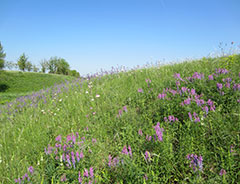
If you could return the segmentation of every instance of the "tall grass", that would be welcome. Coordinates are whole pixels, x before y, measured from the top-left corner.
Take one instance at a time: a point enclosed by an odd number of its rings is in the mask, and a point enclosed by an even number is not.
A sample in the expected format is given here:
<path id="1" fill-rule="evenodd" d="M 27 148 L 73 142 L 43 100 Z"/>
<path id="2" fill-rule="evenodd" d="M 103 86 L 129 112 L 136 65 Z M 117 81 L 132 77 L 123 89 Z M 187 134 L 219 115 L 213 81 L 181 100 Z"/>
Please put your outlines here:
<path id="1" fill-rule="evenodd" d="M 22 181 L 36 183 L 77 183 L 81 182 L 112 183 L 236 183 L 240 181 L 239 149 L 240 111 L 240 90 L 239 57 L 236 57 L 230 68 L 226 69 L 222 68 L 221 58 L 199 60 L 177 64 L 115 73 L 99 77 L 89 77 L 89 80 L 77 80 L 54 86 L 48 90 L 44 90 L 5 106 L 1 109 L 0 120 L 0 130 L 1 134 L 0 147 L 0 182 L 5 183 L 12 183 Z M 31 165 L 35 170 L 28 169 Z"/>

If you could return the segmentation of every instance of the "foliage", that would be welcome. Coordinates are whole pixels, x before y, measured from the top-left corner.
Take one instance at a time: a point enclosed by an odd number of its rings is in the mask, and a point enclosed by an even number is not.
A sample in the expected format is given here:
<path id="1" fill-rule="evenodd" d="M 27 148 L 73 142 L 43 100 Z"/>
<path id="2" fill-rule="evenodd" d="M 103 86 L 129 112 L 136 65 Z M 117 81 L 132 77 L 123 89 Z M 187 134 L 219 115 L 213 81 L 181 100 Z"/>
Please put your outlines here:
<path id="1" fill-rule="evenodd" d="M 26 64 L 26 68 L 28 72 L 32 71 L 33 67 L 32 63 L 29 61 L 27 61 Z"/>
<path id="2" fill-rule="evenodd" d="M 18 66 L 21 71 L 26 71 L 24 70 L 28 67 L 26 66 L 29 66 L 28 57 L 24 54 L 26 53 L 23 53 L 18 60 L 17 65 L 18 63 Z"/>
<path id="3" fill-rule="evenodd" d="M 56 73 L 59 74 L 67 75 L 68 73 L 68 71 L 70 67 L 68 63 L 67 63 L 65 59 L 61 58 L 60 57 L 57 61 L 57 69 Z"/>
<path id="4" fill-rule="evenodd" d="M 76 70 L 68 70 L 68 75 L 76 77 L 80 77 L 79 71 L 78 73 Z"/>
<path id="5" fill-rule="evenodd" d="M 67 63 L 65 59 L 56 57 L 51 57 L 49 61 L 48 62 L 48 67 L 49 73 L 54 73 L 67 75 L 69 68 L 69 64 Z"/>
<path id="6" fill-rule="evenodd" d="M 2 70 L 5 66 L 5 62 L 6 52 L 5 54 L 2 46 L 0 41 L 0 70 Z"/>
<path id="7" fill-rule="evenodd" d="M 239 139 L 240 117 L 240 79 L 239 62 L 234 62 L 230 70 L 220 67 L 219 58 L 205 58 L 205 59 L 165 66 L 145 68 L 117 73 L 118 69 L 105 73 L 89 76 L 85 80 L 78 78 L 70 82 L 66 82 L 21 98 L 2 107 L 0 119 L 0 132 L 2 136 L 0 154 L 2 162 L 0 167 L 3 183 L 8 183 L 15 180 L 36 183 L 137 183 L 238 183 L 240 166 L 239 167 L 240 150 Z"/>
<path id="8" fill-rule="evenodd" d="M 45 73 L 48 68 L 48 61 L 46 60 L 44 60 L 40 62 L 41 68 L 41 72 L 44 73 Z"/>
<path id="9" fill-rule="evenodd" d="M 0 92 L 0 104 L 2 104 L 8 102 L 12 100 L 32 93 L 41 89 L 47 88 L 55 84 L 59 84 L 65 80 L 73 80 L 74 78 L 69 76 L 57 75 L 50 74 L 32 73 L 28 73 L 9 71 L 2 71 L 0 74 L 0 85 L 5 89 L 1 91 Z"/>

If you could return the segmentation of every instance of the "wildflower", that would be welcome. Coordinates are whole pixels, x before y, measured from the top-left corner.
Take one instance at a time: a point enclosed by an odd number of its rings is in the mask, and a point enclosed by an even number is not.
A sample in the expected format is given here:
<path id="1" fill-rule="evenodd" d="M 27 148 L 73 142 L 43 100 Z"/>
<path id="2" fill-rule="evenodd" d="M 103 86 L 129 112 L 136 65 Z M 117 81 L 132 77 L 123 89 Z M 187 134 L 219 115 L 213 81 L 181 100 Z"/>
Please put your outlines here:
<path id="1" fill-rule="evenodd" d="M 81 173 L 79 172 L 78 180 L 80 184 L 82 183 Z"/>
<path id="2" fill-rule="evenodd" d="M 162 128 L 160 128 L 160 124 L 159 121 L 155 127 L 154 125 L 155 132 L 156 130 L 156 134 L 157 136 L 159 141 L 163 141 L 163 137 L 162 139 L 164 129 Z"/>
<path id="3" fill-rule="evenodd" d="M 139 93 L 143 93 L 143 89 L 141 88 L 139 88 L 138 91 Z"/>
<path id="4" fill-rule="evenodd" d="M 145 159 L 146 161 L 150 161 L 150 154 L 147 150 L 145 153 Z"/>
<path id="5" fill-rule="evenodd" d="M 96 138 L 92 138 L 92 143 L 96 143 Z"/>
<path id="6" fill-rule="evenodd" d="M 63 174 L 61 177 L 61 181 L 63 182 L 67 180 L 66 175 L 67 174 Z"/>
<path id="7" fill-rule="evenodd" d="M 76 154 L 77 162 L 81 161 L 80 160 L 79 153 L 77 150 Z"/>
<path id="8" fill-rule="evenodd" d="M 109 157 L 108 166 L 111 167 L 112 156 L 110 155 L 109 154 L 108 159 Z"/>
<path id="9" fill-rule="evenodd" d="M 127 106 L 123 106 L 123 109 L 126 113 L 127 111 Z"/>
<path id="10" fill-rule="evenodd" d="M 132 156 L 132 151 L 130 146 L 128 146 L 129 154 L 131 158 Z"/>
<path id="11" fill-rule="evenodd" d="M 208 76 L 209 80 L 214 80 L 213 75 L 210 75 Z"/>
<path id="12" fill-rule="evenodd" d="M 94 175 L 94 172 L 92 167 L 91 166 L 89 170 L 90 174 L 90 178 L 91 176 L 93 179 Z"/>
<path id="13" fill-rule="evenodd" d="M 144 178 L 147 182 L 148 179 L 147 174 L 145 174 L 144 177 Z"/>
<path id="14" fill-rule="evenodd" d="M 203 162 L 202 164 L 203 159 L 201 155 L 199 156 L 193 154 L 189 155 L 191 154 L 188 154 L 187 157 L 188 160 L 190 160 L 190 168 L 192 168 L 194 172 L 198 170 L 201 171 L 203 170 Z"/>
<path id="15" fill-rule="evenodd" d="M 143 135 L 142 131 L 143 130 L 139 129 L 138 133 L 141 137 Z"/>
<path id="16" fill-rule="evenodd" d="M 84 172 L 83 176 L 85 177 L 88 177 L 88 171 L 85 167 Z"/>
<path id="17" fill-rule="evenodd" d="M 121 110 L 120 109 L 118 115 L 121 116 L 123 111 Z"/>
<path id="18" fill-rule="evenodd" d="M 192 121 L 192 116 L 190 112 L 188 114 L 191 121 Z"/>
<path id="19" fill-rule="evenodd" d="M 28 169 L 28 170 L 32 175 L 34 171 L 34 169 L 31 165 Z"/>
<path id="20" fill-rule="evenodd" d="M 80 157 L 81 158 L 85 157 L 84 156 L 82 151 L 81 150 Z"/>
<path id="21" fill-rule="evenodd" d="M 122 153 L 128 155 L 128 151 L 126 145 L 123 147 Z"/>
<path id="22" fill-rule="evenodd" d="M 166 94 L 164 93 L 160 94 L 158 96 L 159 99 L 164 99 L 166 96 Z"/>
<path id="23" fill-rule="evenodd" d="M 176 86 L 180 86 L 180 81 L 176 81 Z"/>
<path id="24" fill-rule="evenodd" d="M 219 175 L 221 176 L 226 175 L 226 170 L 222 169 L 221 168 Z"/>
<path id="25" fill-rule="evenodd" d="M 98 94 L 97 93 L 96 98 L 99 98 L 101 96 Z"/>
<path id="26" fill-rule="evenodd" d="M 217 87 L 220 91 L 222 89 L 223 85 L 221 83 L 217 83 Z"/>

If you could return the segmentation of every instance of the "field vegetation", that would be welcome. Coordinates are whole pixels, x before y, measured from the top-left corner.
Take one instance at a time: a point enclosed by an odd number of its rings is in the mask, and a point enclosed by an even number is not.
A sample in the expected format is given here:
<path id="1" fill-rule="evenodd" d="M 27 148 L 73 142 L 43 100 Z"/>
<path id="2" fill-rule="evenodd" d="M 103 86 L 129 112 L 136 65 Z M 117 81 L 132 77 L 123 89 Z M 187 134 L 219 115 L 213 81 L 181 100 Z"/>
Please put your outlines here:
<path id="1" fill-rule="evenodd" d="M 109 72 L 90 76 L 86 79 L 76 79 L 41 90 L 31 95 L 20 98 L 1 107 L 0 112 L 0 182 L 6 183 L 126 183 L 238 183 L 240 179 L 240 69 L 240 55 L 232 55 L 227 57 L 208 58 L 175 64 L 124 71 L 116 69 Z"/>
<path id="2" fill-rule="evenodd" d="M 69 80 L 69 81 L 74 79 L 74 77 L 54 74 L 46 74 L 30 72 L 10 71 L 0 71 L 0 104 L 3 104 L 19 97 L 28 95 L 34 92 L 36 92 L 42 89 L 45 89 L 54 85 L 55 84 L 59 84 L 63 82 L 65 80 Z"/>

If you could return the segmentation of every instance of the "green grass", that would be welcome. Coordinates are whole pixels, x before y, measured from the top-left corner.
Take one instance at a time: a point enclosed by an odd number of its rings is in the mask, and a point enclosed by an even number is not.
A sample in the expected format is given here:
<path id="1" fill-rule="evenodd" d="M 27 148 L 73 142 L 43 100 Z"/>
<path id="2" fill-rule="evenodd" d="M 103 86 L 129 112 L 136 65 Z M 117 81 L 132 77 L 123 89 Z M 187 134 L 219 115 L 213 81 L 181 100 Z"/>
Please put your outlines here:
<path id="1" fill-rule="evenodd" d="M 39 91 L 41 89 L 47 88 L 55 84 L 59 84 L 65 80 L 73 80 L 74 78 L 70 76 L 59 75 L 53 74 L 47 74 L 28 72 L 8 71 L 0 71 L 0 104 L 3 104 L 19 97 L 27 95 L 35 91 Z"/>
<path id="2" fill-rule="evenodd" d="M 225 58 L 203 59 L 195 61 L 119 73 L 83 81 L 77 80 L 53 87 L 48 90 L 38 92 L 31 97 L 23 98 L 1 108 L 0 123 L 0 182 L 5 183 L 14 183 L 14 179 L 21 177 L 27 172 L 32 183 L 63 183 L 64 176 L 66 176 L 66 183 L 78 183 L 79 171 L 84 183 L 94 179 L 98 183 L 238 183 L 240 179 L 240 143 L 240 106 L 238 101 L 240 97 L 240 92 L 236 85 L 240 83 L 240 60 L 237 56 L 228 68 L 229 72 L 225 74 L 216 72 L 216 69 L 223 68 Z M 189 167 L 191 161 L 186 158 L 188 154 L 193 154 L 203 158 L 201 169 L 199 160 L 195 171 Z M 162 141 L 155 141 L 153 137 L 156 133 L 154 127 L 159 122 L 159 128 L 165 129 L 162 133 Z M 68 160 L 60 159 L 64 152 L 65 158 L 68 151 L 73 165 L 71 152 L 74 152 L 76 164 L 68 167 Z M 92 167 L 94 171 L 94 178 L 88 177 L 83 177 L 83 172 Z M 188 81 L 186 77 L 197 76 L 195 72 L 204 74 L 204 78 Z M 170 88 L 177 91 L 176 81 L 180 81 L 179 91 L 175 95 L 165 91 Z M 192 115 L 196 112 L 200 122 L 191 121 L 188 115 L 190 111 Z M 132 156 L 121 153 L 124 147 L 131 146 Z M 163 119 L 171 115 L 180 120 L 172 123 Z M 190 90 L 195 89 L 196 94 L 191 96 L 188 92 L 184 93 L 182 87 L 186 87 Z M 181 103 L 189 97 L 192 97 L 191 104 L 182 106 Z M 76 152 L 82 152 L 84 156 L 78 163 Z M 210 98 L 213 102 L 214 107 L 212 111 L 207 102 Z M 204 104 L 198 106 L 194 99 L 204 100 Z M 175 73 L 179 73 L 184 81 L 174 78 Z M 209 107 L 208 115 L 201 109 L 205 106 Z M 164 93 L 168 96 L 159 100 L 158 95 Z M 29 165 L 34 167 L 33 175 L 28 170 Z M 223 87 L 220 91 L 217 87 L 217 83 L 222 83 Z M 215 73 L 214 80 L 209 80 L 208 76 Z M 62 139 L 61 143 L 55 140 L 60 134 Z M 226 80 L 230 80 L 230 88 L 226 87 Z M 151 141 L 146 140 L 146 136 L 153 136 Z M 111 167 L 109 167 L 109 156 L 112 156 Z M 221 170 L 225 170 L 227 174 L 219 175 Z M 61 149 L 55 147 L 56 143 L 61 145 Z M 142 137 L 138 132 L 140 128 L 143 133 Z M 147 83 L 145 79 L 150 79 L 152 83 Z M 65 143 L 67 151 L 62 149 Z M 66 137 L 71 140 L 66 144 Z M 77 136 L 76 131 L 79 135 L 75 140 L 73 136 Z M 141 88 L 143 93 L 137 91 Z"/>

